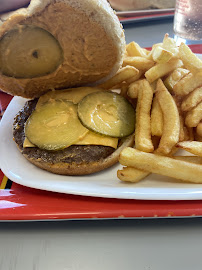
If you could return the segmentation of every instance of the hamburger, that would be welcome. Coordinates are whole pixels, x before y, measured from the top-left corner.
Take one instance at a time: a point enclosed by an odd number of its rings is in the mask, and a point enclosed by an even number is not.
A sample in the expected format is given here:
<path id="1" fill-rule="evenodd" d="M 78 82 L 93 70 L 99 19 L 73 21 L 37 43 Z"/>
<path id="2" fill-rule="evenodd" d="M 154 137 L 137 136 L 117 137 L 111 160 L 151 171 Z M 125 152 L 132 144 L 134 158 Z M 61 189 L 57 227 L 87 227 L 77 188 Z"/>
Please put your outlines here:
<path id="1" fill-rule="evenodd" d="M 15 118 L 13 128 L 14 141 L 25 158 L 35 165 L 52 173 L 68 175 L 80 175 L 89 174 L 100 171 L 111 166 L 117 162 L 120 151 L 125 147 L 131 145 L 133 141 L 134 121 L 134 111 L 130 103 L 118 94 L 102 90 L 99 85 L 114 75 L 121 66 L 125 49 L 125 39 L 123 30 L 114 12 L 106 0 L 81 0 L 77 1 L 71 0 L 32 0 L 29 6 L 1 17 L 0 36 L 0 89 L 7 93 L 29 99 Z M 96 126 L 89 122 L 90 117 L 95 120 Z M 92 115 L 96 107 L 96 115 Z"/>

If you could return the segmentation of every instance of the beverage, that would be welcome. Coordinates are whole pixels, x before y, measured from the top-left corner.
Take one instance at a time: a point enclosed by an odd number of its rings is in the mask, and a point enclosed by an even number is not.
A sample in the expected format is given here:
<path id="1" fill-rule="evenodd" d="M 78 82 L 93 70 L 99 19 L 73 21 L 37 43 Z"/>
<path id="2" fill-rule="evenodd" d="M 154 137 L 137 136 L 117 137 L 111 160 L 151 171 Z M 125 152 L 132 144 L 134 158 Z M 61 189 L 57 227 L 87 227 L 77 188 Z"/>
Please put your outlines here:
<path id="1" fill-rule="evenodd" d="M 177 36 L 185 39 L 194 40 L 198 40 L 202 39 L 202 15 L 201 17 L 202 9 L 202 0 L 176 0 L 176 7 L 174 21 L 174 32 Z"/>

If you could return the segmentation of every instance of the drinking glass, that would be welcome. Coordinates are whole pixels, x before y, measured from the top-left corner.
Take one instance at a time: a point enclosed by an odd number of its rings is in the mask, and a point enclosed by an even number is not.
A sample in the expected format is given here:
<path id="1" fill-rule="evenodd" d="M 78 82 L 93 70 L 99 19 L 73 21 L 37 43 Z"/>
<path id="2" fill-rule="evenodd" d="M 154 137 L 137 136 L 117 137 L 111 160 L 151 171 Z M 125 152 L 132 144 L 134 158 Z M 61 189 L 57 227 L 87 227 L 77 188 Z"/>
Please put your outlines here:
<path id="1" fill-rule="evenodd" d="M 174 20 L 174 32 L 177 37 L 187 40 L 201 40 L 202 38 L 202 0 L 176 0 L 176 6 Z"/>

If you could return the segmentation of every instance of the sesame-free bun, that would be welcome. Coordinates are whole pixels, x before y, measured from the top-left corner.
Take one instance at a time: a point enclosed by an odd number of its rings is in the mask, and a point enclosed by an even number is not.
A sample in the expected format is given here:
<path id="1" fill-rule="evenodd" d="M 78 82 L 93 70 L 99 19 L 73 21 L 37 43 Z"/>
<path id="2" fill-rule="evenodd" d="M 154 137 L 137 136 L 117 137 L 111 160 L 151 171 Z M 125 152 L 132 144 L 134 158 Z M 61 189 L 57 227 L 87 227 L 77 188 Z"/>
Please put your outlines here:
<path id="1" fill-rule="evenodd" d="M 2 73 L 2 68 L 0 63 L 0 89 L 12 95 L 16 95 L 28 98 L 34 98 L 39 96 L 51 89 L 60 89 L 77 86 L 89 85 L 104 81 L 113 76 L 121 66 L 125 49 L 125 38 L 123 30 L 116 15 L 106 0 L 32 0 L 27 8 L 20 9 L 7 15 L 1 17 L 0 26 L 0 40 L 11 30 L 22 25 L 30 25 L 42 28 L 50 33 L 58 42 L 62 49 L 63 59 L 57 68 L 48 74 L 27 78 L 20 77 L 16 78 Z"/>

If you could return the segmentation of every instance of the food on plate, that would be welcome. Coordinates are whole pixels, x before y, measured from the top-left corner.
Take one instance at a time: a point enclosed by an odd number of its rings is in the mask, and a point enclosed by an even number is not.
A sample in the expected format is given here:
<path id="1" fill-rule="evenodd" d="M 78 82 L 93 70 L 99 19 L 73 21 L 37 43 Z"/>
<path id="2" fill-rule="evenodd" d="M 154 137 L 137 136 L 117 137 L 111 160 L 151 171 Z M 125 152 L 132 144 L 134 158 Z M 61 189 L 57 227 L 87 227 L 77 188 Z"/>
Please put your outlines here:
<path id="1" fill-rule="evenodd" d="M 126 81 L 131 78 L 139 76 L 138 75 L 139 71 L 134 67 L 130 66 L 126 66 L 126 67 L 121 68 L 113 77 L 106 81 L 104 83 L 99 85 L 99 87 L 105 89 L 109 89 L 113 88 L 113 87 L 118 85 L 124 81 Z"/>
<path id="2" fill-rule="evenodd" d="M 151 122 L 150 112 L 152 103 L 153 95 L 153 90 L 150 85 L 146 79 L 144 79 L 140 81 L 140 82 L 138 94 L 138 98 L 136 110 L 136 116 L 135 137 L 135 147 L 140 150 L 147 152 L 152 152 L 154 149 L 151 138 L 151 131 L 150 120 Z"/>
<path id="3" fill-rule="evenodd" d="M 137 56 L 142 57 L 146 57 L 149 53 L 149 51 L 145 49 L 140 47 L 139 44 L 133 41 L 126 45 L 126 49 L 128 56 L 132 56 L 133 57 Z"/>
<path id="4" fill-rule="evenodd" d="M 179 56 L 183 62 L 184 66 L 193 73 L 196 73 L 202 70 L 202 60 L 197 57 L 186 44 L 182 43 L 181 43 L 179 47 Z"/>
<path id="5" fill-rule="evenodd" d="M 173 54 L 173 58 L 178 58 L 179 52 L 179 48 L 176 43 L 175 40 L 169 37 L 169 34 L 165 34 L 162 44 L 156 46 L 163 46 L 161 47 L 167 50 Z"/>
<path id="6" fill-rule="evenodd" d="M 22 78 L 27 78 L 40 77 L 54 72 L 63 61 L 63 51 L 59 43 L 55 37 L 40 27 L 35 26 L 31 25 L 22 25 L 13 28 L 5 34 L 2 38 L 0 42 L 0 55 L 1 63 L 0 67 L 2 75 L 9 77 Z M 33 49 L 33 44 L 41 44 L 34 48 Z M 29 65 L 26 64 L 29 62 Z"/>
<path id="7" fill-rule="evenodd" d="M 194 90 L 187 96 L 183 99 L 181 106 L 181 110 L 185 112 L 189 111 L 195 107 L 195 106 L 202 101 L 202 87 L 199 87 Z"/>
<path id="8" fill-rule="evenodd" d="M 198 156 L 201 156 L 202 158 L 202 142 L 196 141 L 182 141 L 184 142 L 180 142 L 175 146 L 178 147 L 187 151 Z"/>
<path id="9" fill-rule="evenodd" d="M 77 105 L 70 101 L 62 99 L 63 100 L 51 100 L 47 101 L 44 105 L 34 111 L 30 116 L 26 122 L 25 127 L 25 135 L 28 140 L 34 145 L 41 149 L 52 150 L 60 150 L 65 148 L 75 143 L 83 138 L 87 134 L 88 130 L 81 123 L 78 118 L 77 113 Z"/>
<path id="10" fill-rule="evenodd" d="M 84 1 L 62 0 L 55 1 L 51 0 L 42 1 L 32 0 L 27 8 L 21 9 L 3 17 L 0 29 L 0 88 L 4 91 L 13 95 L 19 95 L 29 99 L 15 118 L 13 128 L 14 141 L 25 158 L 38 167 L 57 174 L 74 175 L 81 175 L 93 173 L 107 168 L 118 162 L 118 157 L 121 150 L 126 146 L 132 145 L 135 122 L 135 111 L 131 103 L 122 96 L 108 90 L 137 75 L 139 71 L 132 66 L 126 67 L 121 67 L 125 51 L 125 36 L 121 25 L 114 12 L 106 0 L 92 1 L 88 0 Z M 88 117 L 96 120 L 96 130 L 89 121 Z M 108 130 L 104 129 L 108 124 Z"/>
<path id="11" fill-rule="evenodd" d="M 138 93 L 140 86 L 141 88 L 142 80 L 137 80 L 134 82 L 129 84 L 128 88 L 126 89 L 128 89 L 127 93 L 130 98 L 135 99 L 138 97 Z"/>
<path id="12" fill-rule="evenodd" d="M 173 90 L 175 94 L 180 96 L 184 96 L 190 93 L 197 88 L 201 86 L 202 82 L 202 71 L 199 72 L 195 74 L 191 73 L 189 73 L 183 78 L 174 85 Z"/>
<path id="13" fill-rule="evenodd" d="M 155 65 L 145 73 L 145 76 L 147 80 L 151 83 L 160 78 L 168 74 L 178 67 L 182 67 L 182 61 L 178 59 L 173 59 L 171 58 L 168 62 L 164 63 L 159 63 Z"/>
<path id="14" fill-rule="evenodd" d="M 171 93 L 173 90 L 174 85 L 186 75 L 190 72 L 189 70 L 181 68 L 178 68 L 174 70 L 164 81 L 164 83 L 167 88 Z"/>
<path id="15" fill-rule="evenodd" d="M 123 60 L 123 55 L 125 51 L 125 39 L 123 30 L 116 15 L 106 0 L 90 1 L 60 0 L 56 1 L 50 0 L 32 0 L 27 8 L 20 9 L 7 15 L 1 16 L 0 37 L 0 89 L 13 95 L 17 95 L 29 98 L 39 97 L 50 89 L 61 89 L 99 82 L 103 82 L 114 75 L 118 71 Z M 26 63 L 26 68 L 21 67 Z M 46 49 L 43 48 L 46 43 Z"/>
<path id="16" fill-rule="evenodd" d="M 128 167 L 123 167 L 123 169 L 117 171 L 117 176 L 121 181 L 130 182 L 136 183 L 148 176 L 151 172 L 146 171 L 127 166 Z M 202 158 L 197 156 L 173 156 L 173 159 L 178 160 L 180 160 L 197 164 L 202 164 Z"/>
<path id="17" fill-rule="evenodd" d="M 117 177 L 122 181 L 136 183 L 148 176 L 151 173 L 143 170 L 137 169 L 136 168 L 127 166 L 128 167 L 123 167 L 123 169 L 117 171 Z"/>
<path id="18" fill-rule="evenodd" d="M 143 143 L 150 135 L 153 148 L 151 151 L 141 148 L 136 144 L 131 148 L 126 148 L 121 152 L 119 160 L 124 167 L 116 172 L 118 177 L 121 181 L 136 183 L 147 177 L 150 173 L 155 173 L 172 177 L 193 183 L 202 183 L 201 177 L 202 163 L 201 157 L 202 153 L 201 142 L 202 144 L 202 127 L 201 122 L 202 118 L 201 103 L 201 87 L 202 83 L 201 60 L 184 44 L 177 46 L 175 40 L 171 38 L 166 34 L 162 43 L 154 44 L 150 52 L 144 51 L 137 43 L 133 42 L 127 44 L 125 58 L 128 64 L 133 65 L 133 58 L 138 57 L 153 61 L 154 65 L 147 70 L 141 69 L 141 79 L 135 79 L 128 83 L 128 91 L 126 90 L 128 82 L 124 82 L 124 93 L 127 93 L 129 99 L 133 104 L 137 103 L 136 112 L 136 133 Z M 145 102 L 144 105 L 149 111 L 144 118 L 151 121 L 143 121 L 139 112 L 138 104 L 141 104 L 142 95 L 142 91 L 141 87 L 142 81 L 146 82 L 152 90 L 152 107 Z M 185 150 L 184 156 L 175 156 L 180 148 Z M 142 129 L 138 134 L 138 126 L 141 121 Z M 187 156 L 188 152 L 196 156 Z M 184 170 L 184 172 L 174 172 L 177 170 Z M 149 131 L 146 136 L 145 130 Z M 143 99 L 147 100 L 146 95 Z"/>
<path id="19" fill-rule="evenodd" d="M 144 71 L 143 70 L 139 70 L 139 74 L 138 72 L 136 76 L 133 76 L 125 81 L 126 84 L 128 85 L 132 84 L 132 83 L 137 81 L 139 79 L 144 75 Z"/>
<path id="20" fill-rule="evenodd" d="M 129 147 L 127 147 L 121 152 L 119 160 L 121 164 L 125 166 L 134 167 L 141 170 L 150 172 L 155 173 L 166 176 L 189 182 L 198 183 L 202 183 L 202 177 L 201 179 L 202 171 L 202 167 L 201 165 L 190 162 L 179 160 L 174 159 L 170 157 L 163 156 L 152 153 L 148 153 Z"/>
<path id="21" fill-rule="evenodd" d="M 97 113 L 98 116 L 105 121 L 119 116 L 120 110 L 120 104 L 115 103 L 103 104 L 103 100 L 99 101 L 92 97 L 92 93 L 99 96 L 99 93 L 108 94 L 100 88 L 83 87 L 64 90 L 62 96 L 60 90 L 53 90 L 40 97 L 39 99 L 29 100 L 15 118 L 13 131 L 15 142 L 25 158 L 35 165 L 41 168 L 57 174 L 74 175 L 81 175 L 93 173 L 102 170 L 111 166 L 117 162 L 120 151 L 127 145 L 132 145 L 133 141 L 133 134 L 128 136 L 116 138 L 92 131 L 84 126 L 80 121 L 78 117 L 78 109 L 79 105 L 87 96 L 91 99 L 85 103 L 89 107 L 91 111 L 90 117 Z M 124 104 L 125 101 L 130 108 L 129 113 L 134 115 L 134 110 L 125 98 L 120 96 Z M 125 112 L 121 111 L 121 117 L 126 118 L 128 111 L 125 107 Z M 86 119 L 86 112 L 83 107 L 80 112 L 80 118 L 83 113 Z M 92 107 L 89 105 L 94 99 L 96 102 L 96 106 Z M 130 127 L 128 134 L 133 132 Z M 84 98 L 83 93 L 87 94 Z"/>
<path id="22" fill-rule="evenodd" d="M 174 100 L 171 95 L 167 89 L 164 85 L 161 79 L 159 79 L 157 83 L 157 86 L 155 94 L 161 108 L 163 116 L 163 130 L 159 145 L 156 151 L 156 152 L 161 154 L 168 155 L 179 140 L 180 130 L 180 120 L 177 106 Z"/>
<path id="23" fill-rule="evenodd" d="M 156 96 L 154 96 L 152 105 L 151 114 L 151 132 L 152 136 L 157 136 L 161 137 L 163 132 L 163 114 L 159 103 Z"/>
<path id="24" fill-rule="evenodd" d="M 79 102 L 78 107 L 78 117 L 83 125 L 90 130 L 100 134 L 117 138 L 125 137 L 130 135 L 134 132 L 135 126 L 135 111 L 132 105 L 124 98 L 120 95 L 116 93 L 99 91 L 86 96 Z"/>
<path id="25" fill-rule="evenodd" d="M 202 122 L 200 122 L 197 126 L 196 131 L 199 137 L 200 135 L 202 138 Z"/>
<path id="26" fill-rule="evenodd" d="M 113 165 L 119 160 L 122 165 L 128 166 L 116 172 L 121 181 L 137 182 L 143 179 L 151 173 L 157 173 L 185 181 L 196 183 L 201 183 L 201 110 L 200 91 L 202 83 L 201 61 L 193 54 L 187 46 L 182 45 L 178 47 L 173 39 L 166 34 L 162 42 L 154 45 L 150 51 L 140 47 L 135 41 L 126 46 L 123 30 L 115 14 L 106 0 L 90 1 L 56 0 L 32 0 L 28 7 L 13 13 L 3 20 L 0 29 L 0 87 L 4 91 L 13 95 L 19 95 L 30 99 L 15 117 L 13 128 L 14 141 L 25 158 L 38 167 L 54 173 L 68 175 L 83 175 L 101 171 Z M 173 157 L 180 147 L 198 156 L 193 157 L 177 158 Z M 155 121 L 159 122 L 157 127 Z"/>
<path id="27" fill-rule="evenodd" d="M 202 100 L 200 103 L 186 114 L 185 122 L 188 127 L 195 127 L 199 124 L 202 119 Z"/>
<path id="28" fill-rule="evenodd" d="M 172 52 L 169 51 L 165 49 L 160 46 L 156 46 L 152 51 L 152 56 L 153 60 L 157 63 L 163 63 L 167 62 L 171 59 L 173 55 Z"/>
<path id="29" fill-rule="evenodd" d="M 153 61 L 143 57 L 137 56 L 133 56 L 135 57 L 125 57 L 124 59 L 123 66 L 127 66 L 127 65 L 135 67 L 136 69 L 147 70 L 151 68 L 155 63 Z"/>

